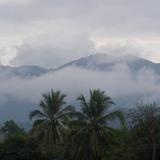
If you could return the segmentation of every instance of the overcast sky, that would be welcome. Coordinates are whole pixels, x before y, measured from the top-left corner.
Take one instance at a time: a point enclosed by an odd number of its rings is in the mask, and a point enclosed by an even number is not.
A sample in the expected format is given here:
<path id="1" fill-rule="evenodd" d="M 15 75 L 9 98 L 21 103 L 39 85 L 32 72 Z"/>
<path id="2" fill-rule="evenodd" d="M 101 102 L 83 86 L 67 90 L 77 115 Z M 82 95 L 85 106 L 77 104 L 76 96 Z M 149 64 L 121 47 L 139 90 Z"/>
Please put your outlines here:
<path id="1" fill-rule="evenodd" d="M 61 65 L 69 61 L 85 56 L 99 52 L 116 55 L 123 54 L 133 54 L 160 63 L 160 4 L 159 0 L 103 0 L 0 0 L 0 64 L 16 66 L 25 65 L 36 65 L 47 68 L 53 68 Z"/>

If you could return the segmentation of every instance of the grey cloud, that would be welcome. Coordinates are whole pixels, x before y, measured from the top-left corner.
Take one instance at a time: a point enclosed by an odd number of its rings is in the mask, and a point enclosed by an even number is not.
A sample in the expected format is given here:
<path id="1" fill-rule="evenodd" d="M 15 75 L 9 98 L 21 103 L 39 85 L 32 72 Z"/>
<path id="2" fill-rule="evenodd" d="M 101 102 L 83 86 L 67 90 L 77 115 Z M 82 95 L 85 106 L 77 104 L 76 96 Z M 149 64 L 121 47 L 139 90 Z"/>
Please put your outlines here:
<path id="1" fill-rule="evenodd" d="M 132 74 L 129 69 L 125 64 L 117 64 L 113 67 L 111 71 L 106 72 L 94 71 L 89 71 L 72 67 L 66 68 L 60 71 L 55 72 L 45 75 L 31 79 L 26 80 L 14 77 L 4 81 L 1 80 L 0 87 L 1 88 L 0 93 L 0 102 L 4 100 L 7 96 L 12 97 L 16 100 L 21 101 L 30 102 L 34 102 L 34 103 L 38 102 L 41 97 L 41 93 L 48 92 L 53 88 L 55 90 L 60 90 L 63 92 L 67 93 L 69 97 L 71 96 L 75 98 L 81 93 L 87 93 L 91 89 L 99 88 L 103 90 L 114 99 L 121 96 L 126 97 L 129 95 L 142 95 L 138 98 L 145 98 L 145 94 L 150 95 L 147 101 L 153 101 L 158 99 L 160 94 L 160 76 L 155 74 L 154 72 L 147 69 L 140 70 L 137 74 Z"/>
<path id="2" fill-rule="evenodd" d="M 0 64 L 5 65 L 9 65 L 9 63 L 8 62 L 13 58 L 16 53 L 16 47 L 1 47 L 0 50 Z"/>
<path id="3" fill-rule="evenodd" d="M 66 21 L 66 24 L 71 26 L 72 30 L 81 29 L 88 31 L 95 35 L 97 34 L 103 36 L 119 36 L 117 35 L 125 36 L 129 35 L 140 36 L 142 35 L 145 36 L 145 34 L 152 36 L 152 33 L 155 37 L 159 32 L 159 28 L 160 24 L 159 19 L 160 12 L 159 10 L 160 4 L 157 0 L 149 1 L 128 1 L 124 0 L 118 1 L 105 0 L 99 1 L 94 0 L 90 1 L 76 1 L 72 0 L 66 1 L 55 1 L 45 0 L 47 1 L 39 0 L 34 0 L 32 1 L 28 1 L 28 3 L 14 3 L 0 4 L 0 19 L 4 21 L 22 23 L 29 22 L 28 25 L 33 25 L 32 22 L 42 21 L 53 21 L 53 26 L 62 21 Z"/>
<path id="4" fill-rule="evenodd" d="M 7 80 L 0 80 L 0 117 L 1 122 L 10 119 L 8 118 L 13 118 L 17 121 L 28 121 L 28 113 L 32 110 L 38 107 L 39 102 L 42 97 L 41 94 L 50 92 L 51 89 L 57 90 L 61 90 L 61 92 L 65 93 L 69 96 L 65 100 L 70 104 L 76 105 L 77 110 L 80 105 L 76 101 L 77 96 L 78 96 L 82 93 L 87 96 L 90 89 L 95 89 L 99 88 L 105 91 L 107 95 L 111 96 L 111 97 L 115 102 L 117 107 L 128 107 L 132 107 L 136 101 L 142 101 L 145 103 L 156 101 L 159 105 L 160 85 L 160 76 L 155 74 L 154 72 L 146 69 L 145 68 L 141 70 L 136 74 L 132 74 L 126 64 L 123 64 L 116 64 L 111 70 L 107 72 L 93 71 L 88 71 L 83 69 L 79 69 L 75 67 L 71 67 L 67 68 L 48 74 L 39 77 L 35 77 L 31 79 L 22 79 L 14 77 Z M 119 103 L 122 101 L 125 102 L 123 106 Z M 116 100 L 120 99 L 120 102 Z"/>
<path id="5" fill-rule="evenodd" d="M 63 64 L 76 59 L 80 58 L 80 57 L 89 55 L 94 53 L 95 52 L 95 48 L 94 43 L 90 40 L 86 34 L 73 35 L 69 35 L 65 33 L 61 33 L 61 34 L 42 35 L 35 37 L 34 36 L 27 39 L 23 42 L 21 46 L 17 47 L 17 56 L 15 57 L 11 60 L 11 64 L 16 65 L 36 65 L 49 68 L 57 67 Z"/>
<path id="6" fill-rule="evenodd" d="M 76 18 L 75 15 L 81 15 L 82 9 L 84 9 L 83 11 L 83 15 L 88 9 L 88 7 L 93 3 L 86 3 L 82 1 L 81 2 L 69 1 L 54 1 L 32 0 L 34 1 L 27 0 L 29 1 L 25 1 L 25 3 L 17 2 L 16 1 L 5 3 L 0 3 L 0 17 L 1 21 L 15 22 L 19 23 L 24 22 L 22 23 L 36 21 L 41 21 L 54 20 L 68 18 L 74 19 Z"/>
<path id="7" fill-rule="evenodd" d="M 129 55 L 134 55 L 139 57 L 143 57 L 144 52 L 142 48 L 138 45 L 136 41 L 132 40 L 128 40 L 124 41 L 109 41 L 108 43 L 100 45 L 97 47 L 97 51 L 100 52 L 110 54 L 115 56 L 126 55 L 131 54 Z"/>
<path id="8" fill-rule="evenodd" d="M 159 10 L 160 4 L 157 0 L 149 1 L 134 1 L 118 0 L 114 1 L 108 0 L 96 1 L 98 0 L 86 1 L 75 1 L 71 0 L 67 1 L 45 0 L 29 0 L 24 2 L 26 3 L 16 2 L 0 3 L 0 26 L 4 33 L 0 32 L 1 38 L 1 43 L 9 44 L 10 43 L 17 45 L 22 42 L 22 45 L 18 47 L 18 56 L 13 60 L 11 64 L 20 65 L 29 63 L 28 65 L 35 63 L 37 65 L 52 67 L 53 53 L 57 52 L 53 59 L 54 66 L 58 66 L 58 61 L 64 63 L 68 60 L 73 60 L 68 55 L 67 51 L 77 53 L 78 51 L 82 53 L 88 50 L 88 56 L 92 51 L 93 45 L 89 41 L 78 36 L 77 39 L 71 35 L 71 38 L 78 42 L 78 38 L 80 38 L 79 43 L 83 44 L 78 47 L 78 43 L 73 41 L 72 48 L 63 47 L 53 47 L 52 39 L 50 35 L 44 36 L 38 36 L 34 38 L 37 34 L 45 34 L 49 33 L 53 34 L 60 33 L 61 39 L 64 34 L 64 39 L 66 38 L 64 33 L 71 34 L 89 33 L 87 37 L 97 43 L 102 42 L 108 42 L 114 39 L 121 41 L 128 39 L 136 40 L 139 45 L 135 46 L 121 44 L 117 47 L 115 42 L 114 46 L 109 44 L 101 47 L 100 51 L 104 51 L 110 52 L 113 54 L 118 54 L 124 52 L 126 53 L 131 52 L 131 54 L 139 54 L 154 60 L 159 56 L 153 52 L 158 52 L 159 48 L 159 37 L 160 33 L 159 31 L 160 25 L 159 16 L 160 12 Z M 72 40 L 65 39 L 59 42 L 61 46 L 65 45 L 65 43 Z M 140 53 L 142 48 L 148 49 L 148 53 Z M 67 49 L 65 54 L 60 53 L 64 53 L 63 49 Z M 33 44 L 27 42 L 27 39 L 33 43 Z M 148 55 L 151 51 L 152 55 L 148 57 Z M 60 54 L 64 57 L 62 61 Z M 45 40 L 47 42 L 39 42 Z M 41 54 L 44 50 L 45 54 Z M 76 56 L 72 58 L 80 58 Z M 26 38 L 31 36 L 33 38 Z"/>

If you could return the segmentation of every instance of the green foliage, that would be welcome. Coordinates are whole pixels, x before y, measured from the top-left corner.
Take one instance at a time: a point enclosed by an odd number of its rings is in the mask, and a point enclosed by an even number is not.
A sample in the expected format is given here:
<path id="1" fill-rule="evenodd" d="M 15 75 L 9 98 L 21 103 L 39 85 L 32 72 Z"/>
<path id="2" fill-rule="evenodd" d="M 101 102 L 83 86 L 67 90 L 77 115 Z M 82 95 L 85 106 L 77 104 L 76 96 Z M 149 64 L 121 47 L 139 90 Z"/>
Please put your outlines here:
<path id="1" fill-rule="evenodd" d="M 158 146 L 160 145 L 160 108 L 156 106 L 156 103 L 155 103 L 144 105 L 141 103 L 137 103 L 136 106 L 136 108 L 131 109 L 128 115 L 129 116 L 131 120 L 131 124 L 130 135 L 132 138 L 133 146 L 138 149 L 136 151 L 138 156 L 142 159 L 143 159 L 150 160 L 148 159 L 156 160 L 157 153 L 155 153 L 160 151 Z"/>
<path id="2" fill-rule="evenodd" d="M 5 139 L 3 143 L 0 143 L 0 159 L 3 160 L 36 160 L 44 160 L 44 159 L 38 146 L 34 138 L 23 137 L 17 136 L 12 136 L 10 137 Z"/>
<path id="3" fill-rule="evenodd" d="M 43 151 L 43 156 L 45 160 L 66 160 L 68 159 L 63 159 L 63 153 L 64 147 L 63 146 L 59 147 L 55 147 L 53 146 L 51 147 L 47 150 L 44 152 Z"/>
<path id="4" fill-rule="evenodd" d="M 110 97 L 106 95 L 104 91 L 98 89 L 96 90 L 90 91 L 90 98 L 88 102 L 86 100 L 84 96 L 82 95 L 76 99 L 79 100 L 81 104 L 81 112 L 77 112 L 75 113 L 75 117 L 70 124 L 71 131 L 70 132 L 67 137 L 69 146 L 68 147 L 68 151 L 70 152 L 70 156 L 76 159 L 83 156 L 82 160 L 83 159 L 94 159 L 98 160 L 104 156 L 108 148 L 110 148 L 110 144 L 114 143 L 114 129 L 108 126 L 107 125 L 107 121 L 113 120 L 114 118 L 119 117 L 120 119 L 123 117 L 121 112 L 117 111 L 107 113 L 107 111 L 111 106 L 111 104 L 114 104 Z"/>
<path id="5" fill-rule="evenodd" d="M 136 149 L 133 145 L 133 141 L 136 141 L 136 139 L 132 139 L 132 136 L 131 138 L 130 134 L 126 128 L 120 128 L 122 129 L 117 129 L 115 133 L 115 138 L 116 144 L 111 144 L 112 146 L 110 150 L 107 150 L 106 154 L 103 158 L 102 160 L 127 160 L 125 159 L 130 160 L 141 160 L 136 153 Z"/>
<path id="6" fill-rule="evenodd" d="M 4 124 L 0 129 L 0 133 L 4 135 L 6 136 L 4 137 L 14 136 L 12 135 L 26 136 L 27 135 L 23 128 L 20 128 L 12 119 L 10 120 L 5 122 Z"/>
<path id="7" fill-rule="evenodd" d="M 45 160 L 53 159 L 58 160 L 127 160 L 143 160 L 141 159 L 150 160 L 156 160 L 160 159 L 160 109 L 155 103 L 144 105 L 141 103 L 137 103 L 135 108 L 130 110 L 127 115 L 130 121 L 129 125 L 125 125 L 125 119 L 122 112 L 118 110 L 113 110 L 112 106 L 115 105 L 111 98 L 105 94 L 105 92 L 99 89 L 91 91 L 89 99 L 88 101 L 82 93 L 77 99 L 81 105 L 81 110 L 76 112 L 72 106 L 63 106 L 66 104 L 64 100 L 66 96 L 65 94 L 61 94 L 60 91 L 55 91 L 51 90 L 51 93 L 43 94 L 43 100 L 41 100 L 40 105 L 41 110 L 35 110 L 29 113 L 30 119 L 36 118 L 31 129 L 29 134 L 36 138 L 36 141 L 42 150 L 39 156 Z M 13 148 L 14 152 L 22 153 L 18 150 L 21 148 L 29 153 L 32 151 L 22 145 L 21 141 L 16 140 L 16 144 Z M 119 128 L 116 129 L 109 126 L 109 122 L 118 118 L 123 125 Z M 5 142 L 0 144 L 0 156 L 5 150 L 6 140 Z M 30 147 L 34 152 L 37 147 L 33 140 L 33 145 L 30 141 Z M 11 151 L 13 147 L 8 145 L 8 150 Z M 36 157 L 36 151 L 35 156 Z"/>
<path id="8" fill-rule="evenodd" d="M 47 149 L 53 146 L 60 146 L 60 144 L 63 139 L 67 133 L 66 123 L 69 121 L 70 117 L 69 117 L 73 111 L 73 107 L 72 106 L 68 106 L 64 107 L 65 102 L 64 99 L 66 96 L 65 94 L 61 94 L 60 91 L 55 91 L 55 93 L 52 89 L 51 93 L 47 94 L 43 94 L 43 100 L 40 101 L 40 105 L 39 106 L 41 107 L 42 111 L 38 110 L 31 111 L 29 115 L 30 119 L 35 118 L 33 117 L 38 118 L 34 121 L 33 126 L 34 127 L 30 130 L 30 134 L 36 137 L 37 141 L 46 149 Z"/>

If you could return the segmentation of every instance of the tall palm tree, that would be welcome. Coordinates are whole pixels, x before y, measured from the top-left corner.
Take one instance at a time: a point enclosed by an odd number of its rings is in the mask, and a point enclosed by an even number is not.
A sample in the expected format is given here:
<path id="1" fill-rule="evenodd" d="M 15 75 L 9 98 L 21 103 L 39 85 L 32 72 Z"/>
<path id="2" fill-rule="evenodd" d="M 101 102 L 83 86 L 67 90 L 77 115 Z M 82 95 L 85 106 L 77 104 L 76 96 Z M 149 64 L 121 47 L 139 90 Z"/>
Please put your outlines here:
<path id="1" fill-rule="evenodd" d="M 111 143 L 113 143 L 113 136 L 114 129 L 108 126 L 107 125 L 108 120 L 112 120 L 117 117 L 121 119 L 122 121 L 123 116 L 121 112 L 119 111 L 107 112 L 110 107 L 114 103 L 110 97 L 106 95 L 104 91 L 103 92 L 99 89 L 95 90 L 90 90 L 90 98 L 88 102 L 86 100 L 84 96 L 82 95 L 76 99 L 80 101 L 81 107 L 81 111 L 75 113 L 75 117 L 72 121 L 70 125 L 71 129 L 70 134 L 69 132 L 67 140 L 68 139 L 70 143 L 69 147 L 70 154 L 75 158 L 73 159 L 78 159 L 78 157 L 83 156 L 82 160 L 83 159 L 99 160 L 106 152 L 106 148 L 110 146 Z"/>
<path id="2" fill-rule="evenodd" d="M 30 129 L 30 134 L 35 136 L 40 144 L 42 144 L 46 147 L 55 146 L 60 146 L 61 136 L 64 136 L 66 133 L 66 129 L 65 125 L 68 120 L 70 115 L 73 110 L 73 108 L 72 106 L 68 106 L 64 107 L 64 106 L 66 103 L 64 99 L 66 96 L 65 94 L 61 94 L 61 92 L 59 91 L 55 91 L 51 90 L 51 93 L 46 94 L 42 94 L 43 98 L 43 100 L 41 100 L 39 105 L 41 108 L 41 110 L 35 110 L 31 112 L 30 111 L 29 117 L 31 121 L 32 118 L 36 118 L 37 119 L 33 122 L 33 126 L 31 130 Z"/>

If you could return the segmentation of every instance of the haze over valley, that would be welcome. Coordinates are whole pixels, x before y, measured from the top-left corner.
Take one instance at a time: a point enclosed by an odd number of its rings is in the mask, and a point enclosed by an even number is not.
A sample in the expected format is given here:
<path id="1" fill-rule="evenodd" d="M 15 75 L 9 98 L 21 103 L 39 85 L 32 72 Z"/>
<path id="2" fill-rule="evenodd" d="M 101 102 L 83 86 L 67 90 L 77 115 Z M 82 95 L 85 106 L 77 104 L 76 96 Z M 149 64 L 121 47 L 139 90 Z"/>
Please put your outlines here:
<path id="1" fill-rule="evenodd" d="M 75 99 L 82 93 L 87 96 L 90 89 L 95 89 L 99 88 L 104 91 L 113 99 L 117 106 L 114 107 L 125 108 L 133 107 L 137 101 L 140 102 L 147 103 L 155 101 L 159 104 L 160 88 L 160 64 L 151 62 L 151 61 L 144 59 L 131 55 L 112 56 L 105 54 L 98 53 L 89 56 L 80 58 L 53 69 L 47 69 L 41 68 L 37 66 L 26 66 L 16 67 L 0 66 L 0 73 L 1 74 L 0 81 L 0 122 L 3 122 L 9 119 L 13 119 L 18 122 L 28 122 L 29 120 L 28 116 L 29 112 L 37 108 L 42 97 L 42 93 L 49 93 L 51 89 L 55 90 L 59 90 L 63 93 L 65 93 L 69 96 L 66 98 L 67 104 L 75 105 L 78 109 L 79 105 Z"/>

